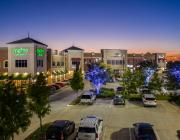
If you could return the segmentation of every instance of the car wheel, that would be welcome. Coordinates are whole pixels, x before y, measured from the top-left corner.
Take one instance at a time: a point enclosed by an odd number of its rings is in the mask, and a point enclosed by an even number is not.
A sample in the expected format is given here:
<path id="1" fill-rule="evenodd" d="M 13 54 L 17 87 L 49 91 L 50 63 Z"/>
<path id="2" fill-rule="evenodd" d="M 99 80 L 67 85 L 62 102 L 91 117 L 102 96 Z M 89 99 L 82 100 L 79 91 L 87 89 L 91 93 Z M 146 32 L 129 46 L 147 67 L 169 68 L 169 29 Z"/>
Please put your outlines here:
<path id="1" fill-rule="evenodd" d="M 75 125 L 73 125 L 72 134 L 75 132 Z"/>

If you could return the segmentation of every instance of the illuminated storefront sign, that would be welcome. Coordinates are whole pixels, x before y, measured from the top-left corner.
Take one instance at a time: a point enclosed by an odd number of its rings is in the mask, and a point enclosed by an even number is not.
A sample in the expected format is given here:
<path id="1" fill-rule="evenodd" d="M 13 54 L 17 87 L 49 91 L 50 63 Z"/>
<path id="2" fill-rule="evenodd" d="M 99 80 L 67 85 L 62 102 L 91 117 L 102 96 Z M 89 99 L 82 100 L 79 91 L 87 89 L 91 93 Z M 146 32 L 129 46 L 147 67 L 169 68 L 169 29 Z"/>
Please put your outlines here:
<path id="1" fill-rule="evenodd" d="M 27 56 L 27 55 L 29 51 L 29 49 L 27 48 L 14 48 L 13 51 L 16 56 Z"/>
<path id="2" fill-rule="evenodd" d="M 42 56 L 41 57 L 45 55 L 45 50 L 42 48 L 38 48 L 36 51 L 36 55 L 38 56 Z"/>

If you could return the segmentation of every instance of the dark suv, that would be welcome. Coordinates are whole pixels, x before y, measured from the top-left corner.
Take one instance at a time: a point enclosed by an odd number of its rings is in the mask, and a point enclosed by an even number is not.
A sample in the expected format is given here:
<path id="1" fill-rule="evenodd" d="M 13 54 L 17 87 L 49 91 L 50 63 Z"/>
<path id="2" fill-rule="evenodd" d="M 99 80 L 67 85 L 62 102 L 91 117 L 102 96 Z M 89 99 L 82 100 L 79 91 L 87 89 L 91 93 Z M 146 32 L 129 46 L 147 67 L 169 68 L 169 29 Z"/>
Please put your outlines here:
<path id="1" fill-rule="evenodd" d="M 48 128 L 46 132 L 46 140 L 67 140 L 68 137 L 73 133 L 74 133 L 75 129 L 75 123 L 73 121 L 63 120 L 56 120 L 58 121 L 54 121 Z"/>

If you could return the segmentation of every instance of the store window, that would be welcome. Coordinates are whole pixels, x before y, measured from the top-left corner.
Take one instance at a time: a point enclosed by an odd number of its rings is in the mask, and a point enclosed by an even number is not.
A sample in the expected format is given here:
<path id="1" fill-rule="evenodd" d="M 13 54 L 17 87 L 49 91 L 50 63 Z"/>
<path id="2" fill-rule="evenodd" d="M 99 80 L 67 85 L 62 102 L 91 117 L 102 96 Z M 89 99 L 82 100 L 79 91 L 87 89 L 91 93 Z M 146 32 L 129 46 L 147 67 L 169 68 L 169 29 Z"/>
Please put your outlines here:
<path id="1" fill-rule="evenodd" d="M 64 62 L 61 62 L 61 66 L 64 66 Z"/>
<path id="2" fill-rule="evenodd" d="M 54 60 L 52 63 L 52 66 L 56 66 L 56 64 Z"/>
<path id="3" fill-rule="evenodd" d="M 4 68 L 8 68 L 8 60 L 5 60 L 4 63 Z"/>
<path id="4" fill-rule="evenodd" d="M 37 60 L 37 67 L 43 67 L 43 60 Z"/>
<path id="5" fill-rule="evenodd" d="M 80 61 L 72 61 L 72 65 L 80 65 Z"/>
<path id="6" fill-rule="evenodd" d="M 57 66 L 60 66 L 60 62 L 57 62 Z"/>
<path id="7" fill-rule="evenodd" d="M 15 60 L 15 67 L 27 67 L 27 60 Z"/>
<path id="8" fill-rule="evenodd" d="M 112 60 L 107 60 L 107 64 L 112 64 L 111 61 Z"/>

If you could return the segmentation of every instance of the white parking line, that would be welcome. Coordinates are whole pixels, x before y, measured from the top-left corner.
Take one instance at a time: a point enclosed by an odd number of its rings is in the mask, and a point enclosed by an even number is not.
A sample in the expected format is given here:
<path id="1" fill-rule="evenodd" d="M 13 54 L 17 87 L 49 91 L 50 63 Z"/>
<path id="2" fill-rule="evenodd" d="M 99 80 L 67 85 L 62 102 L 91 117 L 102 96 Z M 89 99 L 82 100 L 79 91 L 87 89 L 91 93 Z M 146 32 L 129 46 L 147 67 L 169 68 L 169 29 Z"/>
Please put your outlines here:
<path id="1" fill-rule="evenodd" d="M 109 108 L 112 108 L 113 100 L 112 100 L 109 106 Z"/>

